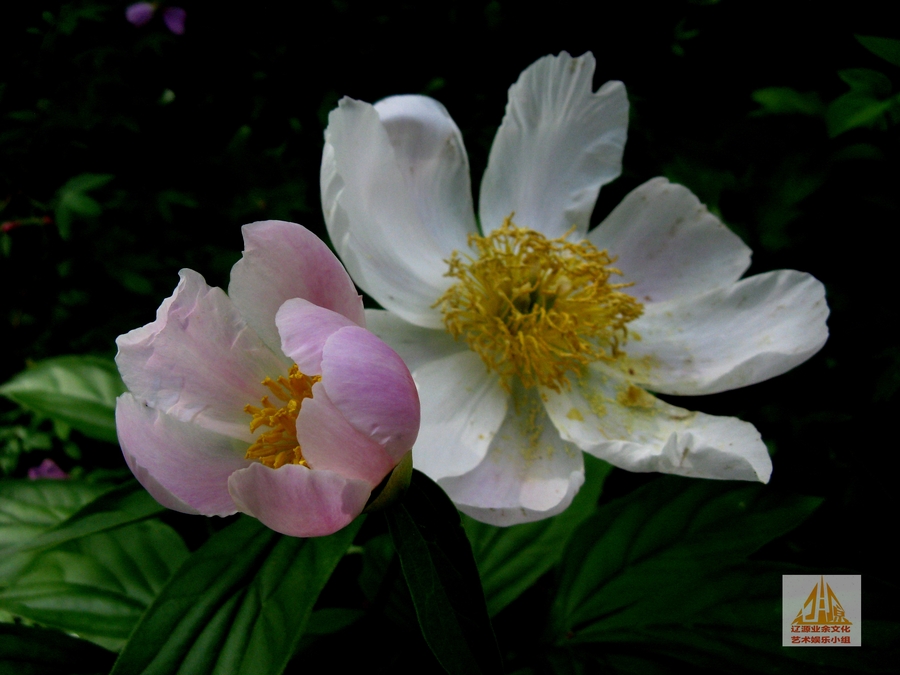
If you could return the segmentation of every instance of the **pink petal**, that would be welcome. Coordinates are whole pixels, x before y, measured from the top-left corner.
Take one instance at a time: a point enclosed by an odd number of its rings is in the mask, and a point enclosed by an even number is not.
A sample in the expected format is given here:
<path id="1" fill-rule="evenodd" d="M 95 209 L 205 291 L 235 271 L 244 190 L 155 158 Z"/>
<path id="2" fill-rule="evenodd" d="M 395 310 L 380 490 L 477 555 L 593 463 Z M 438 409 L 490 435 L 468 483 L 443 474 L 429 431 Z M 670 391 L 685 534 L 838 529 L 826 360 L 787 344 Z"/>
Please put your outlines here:
<path id="1" fill-rule="evenodd" d="M 279 349 L 281 344 L 275 324 L 275 316 L 280 306 L 288 299 L 300 298 L 343 315 L 355 324 L 366 326 L 361 299 L 346 271 L 327 245 L 307 229 L 297 224 L 279 221 L 263 221 L 244 226 L 242 230 L 245 246 L 242 258 L 232 269 L 229 295 L 244 317 L 272 349 Z"/>
<path id="2" fill-rule="evenodd" d="M 117 398 L 116 413 L 116 425 L 122 451 L 132 471 L 145 488 L 164 506 L 183 512 L 224 516 L 234 514 L 236 509 L 228 492 L 227 481 L 232 473 L 247 466 L 251 461 L 244 459 L 247 444 L 166 415 L 127 393 Z"/>
<path id="3" fill-rule="evenodd" d="M 276 470 L 254 462 L 247 468 L 233 474 L 228 482 L 229 490 L 239 510 L 257 518 L 268 527 L 283 534 L 298 537 L 324 536 L 333 533 L 347 525 L 360 514 L 368 499 L 372 486 L 362 481 L 350 479 L 330 471 L 311 470 L 299 465 L 286 465 Z"/>
<path id="4" fill-rule="evenodd" d="M 155 7 L 152 3 L 146 2 L 138 2 L 127 7 L 125 13 L 127 21 L 136 26 L 142 26 L 148 23 L 152 18 L 155 11 Z"/>
<path id="5" fill-rule="evenodd" d="M 163 10 L 162 18 L 165 24 L 172 33 L 178 35 L 182 35 L 185 31 L 186 12 L 183 8 L 177 7 L 168 7 Z"/>
<path id="6" fill-rule="evenodd" d="M 321 374 L 322 351 L 328 338 L 338 330 L 356 325 L 350 320 L 338 313 L 313 304 L 303 299 L 298 298 L 286 301 L 278 311 L 275 319 L 281 339 L 281 350 L 295 362 L 302 372 L 308 375 Z"/>
<path id="7" fill-rule="evenodd" d="M 416 386 L 406 366 L 399 355 L 373 334 L 363 328 L 347 327 L 335 332 L 325 343 L 322 361 L 322 382 L 330 399 L 353 427 L 378 443 L 398 462 L 411 448 L 417 437 L 420 421 L 420 406 Z"/>
<path id="8" fill-rule="evenodd" d="M 297 437 L 305 458 L 312 469 L 333 471 L 349 478 L 366 481 L 371 487 L 378 484 L 398 461 L 375 441 L 352 426 L 330 399 L 322 382 L 313 386 L 313 398 L 304 400 L 297 420 Z"/>
<path id="9" fill-rule="evenodd" d="M 246 404 L 257 405 L 268 390 L 260 384 L 266 376 L 275 378 L 286 373 L 290 364 L 269 350 L 241 317 L 222 289 L 208 287 L 200 274 L 182 269 L 180 282 L 173 295 L 162 303 L 155 321 L 118 338 L 117 364 L 127 387 L 135 396 L 157 409 L 184 421 L 194 422 L 211 430 L 252 442 L 249 426 L 250 417 L 243 410 Z"/>

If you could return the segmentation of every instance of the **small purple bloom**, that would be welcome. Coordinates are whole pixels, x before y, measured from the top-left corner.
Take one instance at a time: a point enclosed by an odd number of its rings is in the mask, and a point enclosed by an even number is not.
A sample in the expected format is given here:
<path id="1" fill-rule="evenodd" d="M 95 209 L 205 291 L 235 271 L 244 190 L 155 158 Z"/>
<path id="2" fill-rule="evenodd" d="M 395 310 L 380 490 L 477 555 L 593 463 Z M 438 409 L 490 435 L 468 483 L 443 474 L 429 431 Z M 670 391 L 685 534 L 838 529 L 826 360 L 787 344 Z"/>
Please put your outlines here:
<path id="1" fill-rule="evenodd" d="M 125 12 L 126 18 L 129 22 L 136 26 L 142 26 L 148 23 L 152 18 L 156 8 L 155 4 L 147 2 L 138 2 L 127 7 Z"/>
<path id="2" fill-rule="evenodd" d="M 51 458 L 45 458 L 39 466 L 28 469 L 28 478 L 32 480 L 45 479 L 64 479 L 68 478 L 68 474 L 63 471 Z"/>
<path id="3" fill-rule="evenodd" d="M 162 15 L 164 23 L 173 34 L 180 35 L 184 34 L 185 28 L 186 12 L 183 8 L 177 7 L 166 7 L 163 11 Z"/>

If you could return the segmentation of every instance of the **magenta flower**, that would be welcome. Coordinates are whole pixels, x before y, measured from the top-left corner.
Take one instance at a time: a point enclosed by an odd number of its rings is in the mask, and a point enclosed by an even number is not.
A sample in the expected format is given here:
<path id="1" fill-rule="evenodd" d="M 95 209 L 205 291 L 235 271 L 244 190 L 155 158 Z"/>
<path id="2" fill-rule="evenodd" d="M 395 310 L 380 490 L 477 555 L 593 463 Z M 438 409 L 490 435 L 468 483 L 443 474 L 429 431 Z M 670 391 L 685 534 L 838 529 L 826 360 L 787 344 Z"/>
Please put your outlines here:
<path id="1" fill-rule="evenodd" d="M 186 513 L 226 516 L 241 510 L 281 533 L 303 537 L 327 535 L 345 526 L 362 512 L 374 488 L 409 454 L 419 428 L 419 400 L 408 369 L 394 351 L 366 329 L 362 302 L 344 268 L 323 242 L 300 225 L 273 220 L 243 226 L 245 253 L 232 270 L 228 296 L 192 270 L 182 270 L 176 292 L 161 304 L 155 321 L 118 338 L 117 365 L 129 390 L 117 400 L 116 415 L 118 434 L 125 459 L 137 479 L 163 506 Z"/>

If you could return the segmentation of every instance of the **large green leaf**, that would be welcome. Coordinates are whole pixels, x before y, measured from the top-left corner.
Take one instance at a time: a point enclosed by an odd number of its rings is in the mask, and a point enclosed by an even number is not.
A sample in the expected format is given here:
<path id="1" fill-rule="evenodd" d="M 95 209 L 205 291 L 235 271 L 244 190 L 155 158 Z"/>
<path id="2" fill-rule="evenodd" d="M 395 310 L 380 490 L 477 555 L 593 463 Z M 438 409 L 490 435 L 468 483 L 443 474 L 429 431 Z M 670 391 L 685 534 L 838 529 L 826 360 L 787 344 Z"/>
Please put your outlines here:
<path id="1" fill-rule="evenodd" d="M 132 480 L 112 490 L 82 507 L 63 522 L 17 547 L 20 550 L 34 550 L 53 546 L 95 533 L 117 528 L 131 523 L 146 519 L 166 510 L 136 481 Z"/>
<path id="2" fill-rule="evenodd" d="M 35 552 L 19 552 L 19 548 L 61 523 L 105 492 L 111 490 L 109 485 L 78 481 L 24 480 L 0 480 L 0 590 L 36 556 Z"/>
<path id="3" fill-rule="evenodd" d="M 502 528 L 479 522 L 467 516 L 461 517 L 471 544 L 483 585 L 489 614 L 493 616 L 515 599 L 558 563 L 565 549 L 565 545 L 575 528 L 587 517 L 593 514 L 605 479 L 613 467 L 607 463 L 585 455 L 586 477 L 585 483 L 567 510 L 554 517 L 534 522 Z"/>
<path id="4" fill-rule="evenodd" d="M 818 506 L 820 499 L 781 495 L 762 486 L 735 487 L 732 483 L 663 477 L 606 506 L 576 529 L 563 559 L 559 592 L 552 610 L 552 635 L 564 642 L 597 640 L 615 630 L 640 625 L 661 611 L 658 600 L 660 595 L 685 586 L 691 579 L 702 578 L 737 563 L 765 543 L 795 527 Z"/>
<path id="5" fill-rule="evenodd" d="M 117 440 L 115 428 L 115 400 L 125 389 L 115 365 L 111 360 L 90 356 L 62 356 L 41 361 L 15 376 L 0 387 L 0 393 L 26 408 L 54 420 L 63 422 L 92 438 L 113 442 Z"/>
<path id="6" fill-rule="evenodd" d="M 0 624 L 0 675 L 101 675 L 108 672 L 114 660 L 114 654 L 88 642 L 74 638 L 57 631 L 11 624 Z"/>
<path id="7" fill-rule="evenodd" d="M 502 663 L 488 615 L 483 592 L 469 542 L 461 526 L 459 514 L 445 493 L 433 481 L 415 470 L 405 498 L 384 511 L 388 525 L 412 599 L 423 636 L 439 663 L 452 675 L 470 675 L 502 672 Z"/>
<path id="8" fill-rule="evenodd" d="M 145 614 L 112 671 L 116 674 L 202 675 L 206 673 L 227 673 L 231 675 L 275 675 L 283 670 L 300 638 L 319 594 L 350 545 L 362 519 L 328 537 L 301 539 L 279 535 L 252 518 L 244 516 L 212 537 L 185 562 Z"/>
<path id="9" fill-rule="evenodd" d="M 146 521 L 72 540 L 54 548 L 37 553 L 0 594 L 0 607 L 15 615 L 78 635 L 112 648 L 121 647 L 140 617 L 187 555 L 186 547 L 174 530 L 158 521 Z"/>

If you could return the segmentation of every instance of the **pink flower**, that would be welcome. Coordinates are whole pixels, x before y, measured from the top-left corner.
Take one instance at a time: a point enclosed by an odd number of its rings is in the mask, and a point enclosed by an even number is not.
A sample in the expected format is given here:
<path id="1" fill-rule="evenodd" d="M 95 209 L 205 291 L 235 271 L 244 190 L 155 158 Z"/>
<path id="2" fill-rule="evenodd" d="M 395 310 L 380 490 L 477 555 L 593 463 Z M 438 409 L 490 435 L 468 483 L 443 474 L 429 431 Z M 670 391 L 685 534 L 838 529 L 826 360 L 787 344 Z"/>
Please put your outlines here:
<path id="1" fill-rule="evenodd" d="M 117 365 L 129 390 L 118 399 L 116 411 L 118 435 L 125 459 L 138 480 L 163 506 L 186 513 L 226 516 L 241 510 L 283 534 L 302 537 L 328 535 L 347 525 L 363 510 L 374 488 L 409 454 L 419 428 L 419 401 L 413 380 L 399 356 L 365 328 L 362 302 L 344 268 L 323 242 L 300 225 L 273 220 L 243 226 L 245 253 L 232 270 L 228 296 L 192 270 L 182 270 L 176 292 L 161 304 L 155 321 L 118 338 Z"/>

